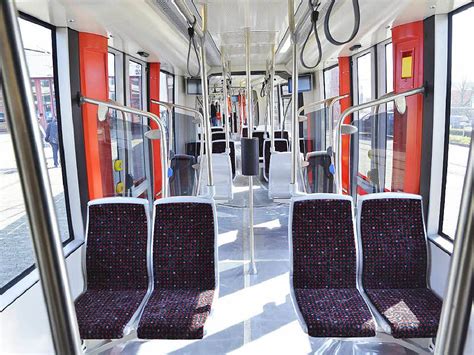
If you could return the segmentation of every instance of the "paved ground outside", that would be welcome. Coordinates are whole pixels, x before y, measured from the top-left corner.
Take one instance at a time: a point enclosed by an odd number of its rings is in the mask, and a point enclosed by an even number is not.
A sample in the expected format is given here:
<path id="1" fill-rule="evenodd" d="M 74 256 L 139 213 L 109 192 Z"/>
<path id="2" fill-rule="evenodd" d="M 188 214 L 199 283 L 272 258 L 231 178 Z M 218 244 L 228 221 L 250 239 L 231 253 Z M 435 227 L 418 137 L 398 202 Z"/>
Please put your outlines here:
<path id="1" fill-rule="evenodd" d="M 23 197 L 22 190 L 17 169 L 10 134 L 1 131 L 0 136 L 0 249 L 0 288 L 4 286 L 34 264 L 35 260 L 28 222 Z M 49 176 L 57 213 L 62 240 L 67 240 L 69 236 L 61 168 L 54 168 L 51 146 L 47 144 L 44 149 L 47 160 Z"/>

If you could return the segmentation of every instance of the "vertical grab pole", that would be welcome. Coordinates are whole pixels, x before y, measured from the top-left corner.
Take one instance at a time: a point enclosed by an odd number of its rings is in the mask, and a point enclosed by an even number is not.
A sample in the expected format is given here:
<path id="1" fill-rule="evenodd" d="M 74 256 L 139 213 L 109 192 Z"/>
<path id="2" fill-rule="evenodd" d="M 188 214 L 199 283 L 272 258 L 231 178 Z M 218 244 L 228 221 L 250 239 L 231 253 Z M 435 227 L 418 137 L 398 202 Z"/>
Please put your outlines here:
<path id="1" fill-rule="evenodd" d="M 275 150 L 275 146 L 274 115 L 274 86 L 275 64 L 275 45 L 272 45 L 271 67 L 270 68 L 270 96 L 269 94 L 270 100 L 270 121 L 271 147 L 270 152 L 274 152 Z"/>
<path id="2" fill-rule="evenodd" d="M 471 141 L 470 156 L 468 162 L 464 184 L 462 198 L 454 243 L 454 250 L 452 256 L 446 293 L 442 309 L 440 322 L 436 339 L 435 354 L 439 355 L 448 354 L 463 354 L 469 323 L 472 299 L 473 261 L 472 257 L 474 228 L 474 201 L 473 196 L 474 172 L 474 143 Z"/>
<path id="3" fill-rule="evenodd" d="M 298 70 L 297 47 L 297 36 L 295 27 L 294 8 L 294 0 L 288 0 L 288 8 L 289 26 L 292 45 L 292 67 L 293 71 L 292 76 L 292 108 L 291 112 L 292 118 L 292 127 L 291 131 L 292 136 L 291 159 L 291 174 L 290 187 L 293 194 L 297 192 L 298 189 L 297 184 L 297 170 L 299 155 L 299 134 L 298 105 Z"/>
<path id="4" fill-rule="evenodd" d="M 221 59 L 223 71 L 222 73 L 223 77 L 223 87 L 224 105 L 224 109 L 223 111 L 225 116 L 225 120 L 222 122 L 225 122 L 225 139 L 226 143 L 225 148 L 227 154 L 230 154 L 230 122 L 228 108 L 228 104 L 227 81 L 227 68 L 225 58 L 224 48 L 222 45 L 221 50 Z"/>
<path id="5" fill-rule="evenodd" d="M 208 82 L 206 52 L 205 48 L 207 27 L 207 4 L 203 4 L 202 11 L 202 22 L 203 28 L 202 30 L 204 34 L 201 40 L 200 52 L 201 58 L 201 78 L 202 86 L 204 126 L 206 141 L 205 140 L 206 146 L 207 168 L 208 180 L 208 193 L 213 197 L 215 193 L 215 189 L 213 179 L 212 151 L 211 132 L 210 124 L 209 120 L 210 114 L 208 92 Z"/>
<path id="6" fill-rule="evenodd" d="M 39 130 L 35 115 L 34 105 L 26 61 L 23 50 L 19 25 L 17 20 L 18 14 L 14 5 L 13 1 L 0 1 L 0 71 L 8 122 L 11 133 L 20 178 L 36 256 L 36 261 L 42 285 L 55 351 L 59 354 L 80 354 L 80 340 L 75 311 L 69 285 L 58 224 Z"/>
<path id="7" fill-rule="evenodd" d="M 253 123 L 252 100 L 251 75 L 250 62 L 250 30 L 247 26 L 245 29 L 245 48 L 246 70 L 246 82 L 247 100 L 246 104 L 247 115 L 248 137 L 250 140 L 253 136 Z M 255 252 L 254 229 L 254 221 L 253 210 L 254 206 L 253 195 L 253 176 L 249 176 L 249 214 L 250 236 L 250 260 L 251 258 L 250 273 L 255 275 L 257 272 L 255 260 Z"/>

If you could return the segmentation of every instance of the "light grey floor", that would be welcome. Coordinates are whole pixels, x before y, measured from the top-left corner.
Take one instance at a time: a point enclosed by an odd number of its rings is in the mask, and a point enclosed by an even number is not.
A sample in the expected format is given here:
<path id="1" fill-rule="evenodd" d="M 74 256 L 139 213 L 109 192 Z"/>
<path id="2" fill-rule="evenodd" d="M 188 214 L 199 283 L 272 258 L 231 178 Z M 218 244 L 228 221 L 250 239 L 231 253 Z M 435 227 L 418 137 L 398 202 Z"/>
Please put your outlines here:
<path id="1" fill-rule="evenodd" d="M 305 334 L 299 325 L 290 296 L 289 273 L 289 254 L 287 232 L 288 204 L 275 204 L 268 200 L 266 190 L 255 178 L 255 205 L 260 206 L 255 209 L 255 243 L 258 275 L 249 275 L 249 252 L 248 209 L 240 207 L 246 204 L 248 191 L 245 187 L 248 178 L 238 177 L 235 182 L 236 192 L 234 200 L 226 204 L 221 204 L 217 206 L 219 235 L 218 240 L 219 266 L 219 297 L 213 305 L 213 313 L 206 325 L 208 332 L 204 339 L 192 341 L 170 340 L 156 340 L 148 341 L 132 340 L 108 350 L 105 354 L 314 354 L 413 354 L 398 344 L 382 344 L 376 338 L 369 340 L 344 341 L 337 339 L 312 339 Z"/>

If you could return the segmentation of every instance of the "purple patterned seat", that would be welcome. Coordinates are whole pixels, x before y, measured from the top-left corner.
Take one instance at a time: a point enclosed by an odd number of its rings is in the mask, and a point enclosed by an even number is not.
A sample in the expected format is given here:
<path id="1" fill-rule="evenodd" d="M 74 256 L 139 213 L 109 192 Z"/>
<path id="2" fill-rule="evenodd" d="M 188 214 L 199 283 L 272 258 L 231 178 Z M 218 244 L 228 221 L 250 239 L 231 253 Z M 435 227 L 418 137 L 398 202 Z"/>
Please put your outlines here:
<path id="1" fill-rule="evenodd" d="M 364 196 L 359 200 L 359 232 L 362 244 L 363 254 L 363 285 L 369 298 L 375 307 L 390 325 L 392 335 L 396 338 L 413 338 L 432 337 L 436 336 L 441 310 L 442 302 L 427 286 L 427 249 L 423 218 L 421 197 L 417 195 L 384 193 Z"/>
<path id="2" fill-rule="evenodd" d="M 130 198 L 106 198 L 88 202 L 88 228 L 86 244 L 86 290 L 78 298 L 75 303 L 81 339 L 113 339 L 122 338 L 128 324 L 132 323 L 138 312 L 146 294 L 148 286 L 147 253 L 148 229 L 148 219 L 147 214 L 148 202 L 142 199 Z"/>
<path id="3" fill-rule="evenodd" d="M 138 337 L 144 339 L 198 339 L 204 336 L 204 324 L 210 312 L 216 286 L 215 261 L 215 239 L 214 208 L 211 201 L 199 198 L 182 198 L 176 197 L 159 200 L 155 202 L 155 210 L 153 240 L 153 260 L 154 290 L 145 308 L 138 326 Z"/>
<path id="4" fill-rule="evenodd" d="M 293 266 L 292 275 L 293 287 L 298 307 L 307 326 L 309 335 L 315 337 L 366 337 L 375 335 L 375 324 L 369 309 L 357 288 L 356 277 L 356 250 L 352 211 L 352 197 L 327 194 L 315 194 L 292 200 L 290 220 Z"/>

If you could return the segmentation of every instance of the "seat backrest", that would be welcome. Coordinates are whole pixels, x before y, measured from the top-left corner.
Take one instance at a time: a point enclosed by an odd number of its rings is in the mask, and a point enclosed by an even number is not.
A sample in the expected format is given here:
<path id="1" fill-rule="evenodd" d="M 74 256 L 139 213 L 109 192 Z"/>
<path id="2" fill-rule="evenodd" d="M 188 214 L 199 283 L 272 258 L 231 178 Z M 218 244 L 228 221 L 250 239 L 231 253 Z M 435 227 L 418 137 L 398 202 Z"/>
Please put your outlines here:
<path id="1" fill-rule="evenodd" d="M 334 185 L 334 175 L 330 172 L 331 160 L 331 156 L 325 151 L 321 151 L 319 152 L 308 152 L 306 155 L 306 160 L 309 164 L 306 168 L 305 172 L 307 185 L 306 188 L 309 193 L 332 193 Z"/>
<path id="2" fill-rule="evenodd" d="M 212 153 L 224 153 L 225 151 L 226 145 L 226 141 L 224 140 L 219 140 L 217 141 L 213 141 L 212 144 Z M 230 155 L 231 162 L 232 168 L 232 174 L 234 178 L 235 176 L 236 170 L 235 163 L 235 146 L 234 141 L 229 141 Z"/>
<path id="3" fill-rule="evenodd" d="M 358 232 L 361 240 L 363 257 L 362 280 L 364 288 L 424 288 L 427 284 L 427 248 L 422 209 L 422 201 L 420 196 L 400 193 L 377 193 L 360 197 L 358 203 Z"/>
<path id="4" fill-rule="evenodd" d="M 267 138 L 264 142 L 263 151 L 264 149 L 264 156 L 263 154 L 264 162 L 264 176 L 268 181 L 270 163 L 270 159 L 271 151 L 270 152 L 271 144 L 271 140 Z M 289 149 L 288 141 L 284 139 L 275 139 L 275 151 L 280 152 L 287 152 Z"/>
<path id="5" fill-rule="evenodd" d="M 193 195 L 196 173 L 192 165 L 195 164 L 196 160 L 194 156 L 183 154 L 176 154 L 171 160 L 171 164 L 170 166 L 174 174 L 169 179 L 170 192 L 171 196 L 191 196 Z"/>
<path id="6" fill-rule="evenodd" d="M 289 135 L 288 131 L 275 131 L 274 134 L 275 138 L 279 138 L 284 139 L 288 141 L 289 139 Z"/>
<path id="7" fill-rule="evenodd" d="M 194 197 L 172 197 L 155 201 L 154 206 L 153 249 L 153 271 L 155 288 L 174 289 L 196 289 L 205 290 L 214 289 L 216 285 L 215 262 L 215 239 L 217 226 L 215 222 L 215 207 L 213 202 L 206 199 Z"/>
<path id="8" fill-rule="evenodd" d="M 329 288 L 355 288 L 357 271 L 355 234 L 353 220 L 353 214 L 352 197 L 330 194 L 315 194 L 292 199 L 290 206 L 290 222 L 289 229 L 291 258 L 292 256 L 292 275 L 294 288 L 310 289 Z"/>
<path id="9" fill-rule="evenodd" d="M 213 132 L 212 135 L 212 141 L 219 140 L 225 140 L 225 132 Z"/>
<path id="10" fill-rule="evenodd" d="M 253 137 L 258 138 L 259 142 L 259 157 L 263 157 L 263 144 L 265 139 L 268 138 L 268 133 L 264 131 L 254 131 L 253 133 Z"/>
<path id="11" fill-rule="evenodd" d="M 147 261 L 148 239 L 149 234 L 148 229 L 149 222 L 148 209 L 148 201 L 144 199 L 123 197 L 113 197 L 90 201 L 88 205 L 88 212 L 85 261 L 87 289 L 104 290 L 133 289 L 148 289 L 148 274 Z"/>

